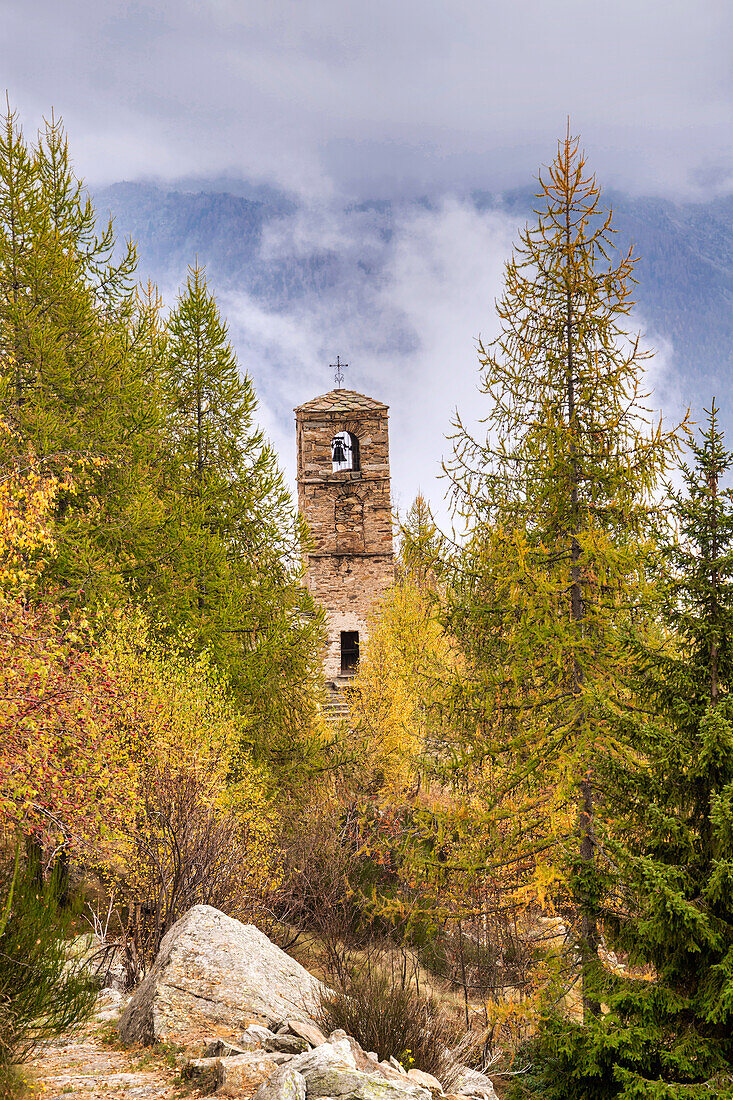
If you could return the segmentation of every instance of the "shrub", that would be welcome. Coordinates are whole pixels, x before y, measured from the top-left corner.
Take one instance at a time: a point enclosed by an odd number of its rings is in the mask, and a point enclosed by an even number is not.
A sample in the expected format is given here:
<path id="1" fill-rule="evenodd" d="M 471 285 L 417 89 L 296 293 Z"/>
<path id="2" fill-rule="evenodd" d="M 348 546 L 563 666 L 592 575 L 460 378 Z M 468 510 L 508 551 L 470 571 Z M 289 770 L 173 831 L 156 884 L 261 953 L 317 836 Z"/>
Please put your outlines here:
<path id="1" fill-rule="evenodd" d="M 103 640 L 102 652 L 117 674 L 149 739 L 135 773 L 137 813 L 127 828 L 115 860 L 106 870 L 123 932 L 122 953 L 128 986 L 136 983 L 155 958 L 164 934 L 193 904 L 205 903 L 245 920 L 258 908 L 260 896 L 277 882 L 278 870 L 275 846 L 275 811 L 267 774 L 241 747 L 243 720 L 233 705 L 228 683 L 206 654 L 192 655 L 183 646 L 157 644 L 151 637 L 148 623 L 142 614 L 119 614 Z"/>
<path id="2" fill-rule="evenodd" d="M 2 877 L 0 900 L 0 1097 L 10 1095 L 13 1081 L 12 1068 L 26 1060 L 42 1043 L 84 1020 L 92 1010 L 96 995 L 94 983 L 81 964 L 69 963 L 66 944 L 74 914 L 73 908 L 61 911 L 56 900 L 58 885 L 53 877 L 45 885 L 39 884 L 39 869 L 32 862 L 23 864 L 17 853 L 14 868 L 5 868 Z"/>
<path id="3" fill-rule="evenodd" d="M 140 819 L 132 838 L 129 865 L 118 885 L 120 897 L 127 910 L 123 948 L 129 987 L 136 983 L 154 960 L 165 934 L 179 918 L 195 904 L 208 904 L 238 918 L 247 917 L 256 902 L 250 895 L 258 889 L 256 857 L 263 847 L 242 813 L 221 803 L 221 773 L 216 761 L 205 761 L 199 766 L 175 766 L 168 760 L 158 762 L 143 778 Z"/>
<path id="4" fill-rule="evenodd" d="M 420 996 L 411 985 L 392 983 L 389 974 L 371 964 L 352 974 L 342 988 L 335 992 L 324 992 L 319 1005 L 319 1022 L 327 1032 L 339 1028 L 356 1039 L 365 1051 L 375 1051 L 381 1061 L 393 1056 L 408 1069 L 412 1067 L 431 1073 L 439 1079 L 448 1082 L 454 1065 L 449 1051 L 459 1042 L 462 1032 L 459 1023 L 441 1011 L 433 998 Z"/>

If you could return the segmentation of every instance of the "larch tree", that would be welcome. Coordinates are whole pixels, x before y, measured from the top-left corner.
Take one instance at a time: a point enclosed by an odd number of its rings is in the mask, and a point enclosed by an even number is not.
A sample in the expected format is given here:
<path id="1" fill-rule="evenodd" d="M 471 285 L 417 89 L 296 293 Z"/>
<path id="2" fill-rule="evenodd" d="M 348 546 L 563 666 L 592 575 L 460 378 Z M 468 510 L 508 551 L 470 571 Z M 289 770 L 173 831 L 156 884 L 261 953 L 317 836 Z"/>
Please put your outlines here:
<path id="1" fill-rule="evenodd" d="M 447 465 L 455 512 L 468 529 L 467 540 L 455 551 L 453 577 L 446 589 L 445 625 L 463 649 L 467 666 L 456 683 L 452 707 L 462 753 L 480 773 L 486 797 L 502 826 L 501 839 L 486 868 L 509 862 L 531 868 L 538 898 L 563 916 L 574 946 L 563 956 L 569 986 L 577 979 L 573 958 L 578 958 L 585 1016 L 600 1011 L 593 987 L 598 961 L 600 897 L 603 889 L 595 820 L 601 798 L 595 760 L 613 738 L 611 718 L 625 692 L 619 630 L 645 604 L 643 561 L 657 484 L 675 445 L 675 435 L 649 422 L 643 389 L 644 352 L 626 327 L 633 304 L 634 257 L 614 250 L 612 220 L 577 142 L 568 132 L 541 183 L 536 224 L 526 227 L 506 268 L 504 293 L 496 307 L 502 330 L 492 344 L 479 343 L 481 389 L 491 404 L 479 436 L 457 419 L 452 460 Z"/>
<path id="2" fill-rule="evenodd" d="M 713 403 L 704 432 L 692 445 L 692 464 L 682 466 L 684 489 L 671 495 L 676 531 L 665 547 L 670 571 L 663 604 L 662 633 L 632 638 L 637 665 L 638 711 L 629 718 L 634 752 L 620 767 L 611 757 L 608 775 L 620 813 L 615 832 L 604 841 L 617 869 L 620 886 L 609 896 L 603 923 L 611 946 L 629 960 L 627 972 L 605 972 L 601 995 L 607 1011 L 584 1028 L 552 1021 L 542 1036 L 539 1053 L 546 1095 L 571 1098 L 643 1097 L 655 1100 L 702 1096 L 733 1097 L 733 647 L 733 493 L 723 485 L 733 466 L 733 455 L 725 449 Z"/>
<path id="3" fill-rule="evenodd" d="M 440 538 L 425 498 L 419 493 L 400 526 L 401 536 L 396 565 L 397 583 L 385 592 L 370 616 L 369 638 L 350 697 L 350 722 L 361 784 L 393 807 L 412 786 L 419 791 L 418 773 L 424 769 L 425 755 L 436 756 L 442 743 L 439 706 L 436 701 L 452 669 L 450 639 L 442 632 L 436 596 Z"/>
<path id="4" fill-rule="evenodd" d="M 0 351 L 9 375 L 2 392 L 2 408 L 7 421 L 25 435 L 32 435 L 42 454 L 91 445 L 111 435 L 120 412 L 120 395 L 129 381 L 119 341 L 133 309 L 134 246 L 128 245 L 119 264 L 112 261 L 115 242 L 111 221 L 99 235 L 90 198 L 73 171 L 62 123 L 54 118 L 46 123 L 34 146 L 26 142 L 15 113 L 8 110 L 0 128 Z"/>
<path id="5" fill-rule="evenodd" d="M 241 373 L 227 330 L 201 268 L 193 265 L 167 325 L 166 380 L 170 476 L 167 498 L 171 519 L 168 537 L 171 548 L 169 563 L 163 570 L 163 609 L 171 621 L 192 630 L 230 675 L 232 685 L 254 717 L 262 744 L 274 752 L 280 736 L 302 734 L 313 716 L 319 675 L 317 650 L 321 622 L 301 582 L 304 529 L 294 508 L 274 451 L 255 421 L 257 401 L 251 378 Z M 282 748 L 283 765 L 290 751 Z"/>
<path id="6" fill-rule="evenodd" d="M 44 577 L 72 605 L 101 603 L 144 592 L 152 568 L 160 510 L 155 499 L 160 407 L 157 367 L 144 359 L 150 344 L 142 336 L 151 314 L 140 307 L 133 285 L 135 249 L 123 246 L 121 260 L 114 261 L 115 241 L 111 221 L 98 234 L 95 213 L 83 185 L 75 176 L 63 127 L 56 117 L 45 124 L 34 145 L 26 142 L 15 113 L 9 109 L 0 125 L 0 415 L 9 431 L 2 436 L 2 460 L 10 462 L 30 446 L 40 467 L 52 473 L 72 464 L 76 472 L 74 495 L 61 491 L 56 502 L 57 552 Z"/>
<path id="7" fill-rule="evenodd" d="M 400 524 L 400 551 L 398 563 L 398 570 L 401 578 L 410 580 L 427 591 L 435 590 L 440 569 L 441 543 L 440 535 L 428 502 L 419 491 L 404 519 Z"/>

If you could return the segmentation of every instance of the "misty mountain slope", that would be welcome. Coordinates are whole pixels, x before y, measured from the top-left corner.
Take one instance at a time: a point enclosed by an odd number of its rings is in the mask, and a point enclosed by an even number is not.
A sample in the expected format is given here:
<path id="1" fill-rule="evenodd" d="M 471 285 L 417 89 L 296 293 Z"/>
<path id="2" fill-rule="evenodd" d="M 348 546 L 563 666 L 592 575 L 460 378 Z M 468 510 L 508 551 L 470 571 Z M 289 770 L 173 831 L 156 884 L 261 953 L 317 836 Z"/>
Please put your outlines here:
<path id="1" fill-rule="evenodd" d="M 165 287 L 177 285 L 185 278 L 186 267 L 196 259 L 207 268 L 208 279 L 219 290 L 242 290 L 266 302 L 271 309 L 283 308 L 296 299 L 323 292 L 343 281 L 345 261 L 351 269 L 353 261 L 342 256 L 338 248 L 318 246 L 303 252 L 301 244 L 292 250 L 263 248 L 263 232 L 266 226 L 276 230 L 279 222 L 286 226 L 298 210 L 288 198 L 274 193 L 270 200 L 253 200 L 228 193 L 175 191 L 143 183 L 120 183 L 95 191 L 95 201 L 99 212 L 111 211 L 118 239 L 130 237 L 138 243 L 141 277 L 150 277 Z M 363 269 L 367 264 L 366 254 L 357 261 Z M 363 216 L 354 214 L 354 222 L 364 222 Z"/>
<path id="2" fill-rule="evenodd" d="M 98 190 L 95 197 L 99 209 L 111 208 L 119 236 L 132 236 L 139 244 L 141 276 L 149 276 L 167 288 L 179 284 L 196 255 L 218 291 L 242 291 L 272 310 L 284 310 L 311 297 L 340 295 L 355 308 L 372 308 L 362 292 L 366 281 L 378 282 L 387 263 L 397 221 L 416 209 L 426 211 L 437 205 L 423 201 L 392 203 L 384 200 L 317 212 L 318 227 L 309 235 L 306 224 L 309 214 L 283 195 L 255 201 L 219 191 L 193 193 L 137 183 L 124 183 Z M 638 257 L 638 307 L 651 339 L 671 340 L 675 364 L 684 378 L 725 382 L 733 364 L 733 196 L 708 203 L 676 204 L 656 198 L 635 198 L 616 193 L 607 195 L 614 207 L 618 247 L 626 247 L 632 240 Z M 471 198 L 478 211 L 501 211 L 520 225 L 531 215 L 533 195 L 526 189 L 499 196 L 477 193 Z"/>
<path id="3" fill-rule="evenodd" d="M 675 366 L 684 379 L 718 381 L 728 386 L 727 377 L 733 365 L 733 196 L 707 203 L 678 204 L 654 197 L 639 198 L 612 191 L 603 194 L 603 200 L 613 208 L 617 248 L 626 250 L 631 244 L 638 261 L 636 272 L 638 284 L 635 296 L 639 315 L 644 319 L 651 342 L 661 339 L 671 341 Z M 477 192 L 473 197 L 479 209 L 503 208 L 523 222 L 530 218 L 537 201 L 531 191 L 525 188 L 501 197 Z"/>
<path id="4" fill-rule="evenodd" d="M 195 256 L 202 263 L 228 323 L 242 367 L 252 376 L 260 401 L 260 418 L 290 477 L 294 474 L 293 406 L 334 385 L 330 365 L 338 353 L 347 364 L 346 386 L 377 395 L 390 406 L 393 486 L 397 505 L 406 508 L 420 488 L 437 506 L 447 486 L 440 478 L 442 458 L 450 452 L 451 423 L 455 408 L 480 433 L 486 398 L 477 396 L 476 337 L 490 340 L 497 332 L 494 299 L 502 293 L 504 264 L 533 206 L 532 191 L 337 204 L 296 202 L 278 191 L 254 190 L 243 182 L 232 192 L 126 183 L 98 190 L 94 197 L 100 213 L 111 208 L 119 237 L 131 235 L 139 244 L 139 277 L 156 280 L 169 304 Z M 607 194 L 613 203 L 619 248 L 633 242 L 639 259 L 636 323 L 658 353 L 650 365 L 651 404 L 676 424 L 688 403 L 696 420 L 715 393 L 727 432 L 733 437 L 733 198 L 699 205 Z"/>
<path id="5" fill-rule="evenodd" d="M 677 365 L 686 376 L 698 382 L 724 384 L 728 390 L 733 362 L 733 197 L 712 203 L 676 205 L 653 199 L 621 199 L 616 205 L 619 239 L 633 240 L 639 260 L 637 275 L 639 279 L 638 295 L 642 313 L 659 333 L 672 340 Z"/>

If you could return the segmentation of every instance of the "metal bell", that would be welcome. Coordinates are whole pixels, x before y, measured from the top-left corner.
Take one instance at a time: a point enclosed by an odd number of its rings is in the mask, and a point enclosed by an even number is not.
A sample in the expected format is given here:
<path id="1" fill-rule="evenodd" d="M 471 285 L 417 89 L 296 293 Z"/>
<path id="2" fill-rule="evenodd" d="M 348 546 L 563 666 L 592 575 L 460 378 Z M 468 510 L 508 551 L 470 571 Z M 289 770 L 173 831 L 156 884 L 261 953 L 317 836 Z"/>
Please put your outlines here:
<path id="1" fill-rule="evenodd" d="M 343 442 L 340 437 L 336 437 L 332 444 L 332 458 L 334 464 L 341 464 L 347 462 L 347 457 L 344 448 Z"/>

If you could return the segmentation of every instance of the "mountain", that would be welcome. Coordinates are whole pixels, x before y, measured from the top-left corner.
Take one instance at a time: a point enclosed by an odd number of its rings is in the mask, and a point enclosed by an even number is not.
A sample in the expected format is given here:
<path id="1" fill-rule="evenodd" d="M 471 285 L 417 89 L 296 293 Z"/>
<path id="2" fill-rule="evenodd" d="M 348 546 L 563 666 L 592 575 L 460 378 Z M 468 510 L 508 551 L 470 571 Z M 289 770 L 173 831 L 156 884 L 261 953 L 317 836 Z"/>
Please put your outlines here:
<path id="1" fill-rule="evenodd" d="M 97 208 L 111 208 L 119 235 L 138 241 L 141 273 L 166 286 L 178 284 L 194 258 L 207 265 L 210 281 L 222 291 L 242 291 L 278 311 L 310 295 L 332 294 L 339 285 L 352 292 L 354 265 L 378 279 L 398 220 L 412 206 L 427 210 L 438 206 L 434 201 L 360 203 L 331 211 L 334 222 L 347 227 L 347 234 L 325 243 L 314 238 L 309 248 L 294 240 L 292 251 L 262 252 L 263 232 L 298 216 L 297 202 L 275 190 L 256 200 L 218 190 L 190 192 L 141 183 L 120 183 L 96 191 Z M 686 376 L 699 381 L 714 377 L 726 382 L 733 363 L 733 195 L 707 203 L 682 203 L 610 193 L 619 248 L 632 243 L 638 257 L 638 298 L 642 315 L 652 333 L 672 341 L 677 368 Z M 469 197 L 478 211 L 503 211 L 518 224 L 531 216 L 532 192 L 518 190 L 502 196 L 478 192 Z M 363 240 L 364 256 L 354 260 L 354 236 Z"/>
<path id="2" fill-rule="evenodd" d="M 338 352 L 350 365 L 346 386 L 376 394 L 393 406 L 393 468 L 401 504 L 438 475 L 452 408 L 476 409 L 475 338 L 493 335 L 493 299 L 501 292 L 503 266 L 520 225 L 530 218 L 534 200 L 531 190 L 352 203 L 306 201 L 243 181 L 189 181 L 183 184 L 119 183 L 95 191 L 98 211 L 112 210 L 119 238 L 130 236 L 139 243 L 139 276 L 155 280 L 170 302 L 194 258 L 202 264 L 226 314 L 243 365 L 252 375 L 262 402 L 265 425 L 292 472 L 292 406 L 333 386 L 328 367 Z M 716 395 L 730 436 L 733 426 L 733 336 L 733 196 L 699 204 L 605 192 L 613 207 L 618 247 L 633 245 L 638 262 L 637 313 L 633 320 L 659 352 L 652 375 L 656 402 L 674 419 L 688 403 L 696 414 Z"/>

